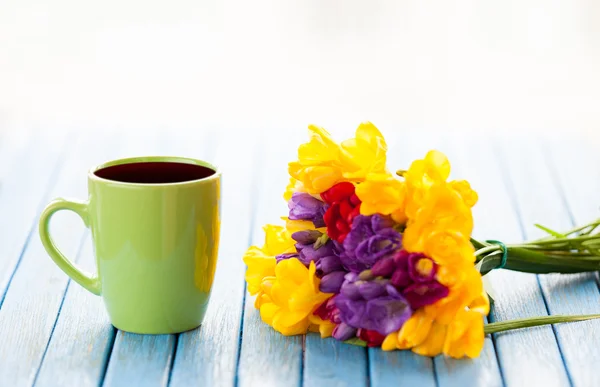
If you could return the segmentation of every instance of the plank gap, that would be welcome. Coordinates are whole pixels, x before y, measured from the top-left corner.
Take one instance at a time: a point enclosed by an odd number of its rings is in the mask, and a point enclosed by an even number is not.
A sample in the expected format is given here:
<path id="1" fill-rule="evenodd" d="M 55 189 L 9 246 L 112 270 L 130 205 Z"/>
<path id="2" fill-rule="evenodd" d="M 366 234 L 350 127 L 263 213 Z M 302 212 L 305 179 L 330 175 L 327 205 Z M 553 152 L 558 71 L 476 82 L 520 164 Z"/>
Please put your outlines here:
<path id="1" fill-rule="evenodd" d="M 174 367 L 175 359 L 177 355 L 177 351 L 180 335 L 180 333 L 179 333 L 175 335 L 175 339 L 173 347 L 173 353 L 172 351 L 170 362 L 168 366 L 169 368 L 169 372 L 167 380 L 166 387 L 170 385 Z"/>
<path id="2" fill-rule="evenodd" d="M 116 339 L 117 333 L 117 329 L 113 327 L 112 334 L 109 340 L 109 344 L 108 344 L 102 367 L 98 384 L 98 386 L 103 386 L 106 376 L 108 368 L 113 351 Z"/>

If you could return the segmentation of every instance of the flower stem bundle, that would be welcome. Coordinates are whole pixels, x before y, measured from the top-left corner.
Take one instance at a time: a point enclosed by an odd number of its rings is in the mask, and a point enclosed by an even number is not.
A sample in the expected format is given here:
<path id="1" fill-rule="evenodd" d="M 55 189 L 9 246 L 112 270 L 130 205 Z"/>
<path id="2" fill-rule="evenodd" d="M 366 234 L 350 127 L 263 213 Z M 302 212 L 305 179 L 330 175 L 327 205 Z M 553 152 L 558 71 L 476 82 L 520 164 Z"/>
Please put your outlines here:
<path id="1" fill-rule="evenodd" d="M 480 267 L 480 273 L 485 274 L 501 265 L 503 253 L 507 257 L 503 267 L 510 270 L 539 274 L 552 273 L 561 273 L 565 274 L 595 271 L 600 270 L 600 235 L 597 231 L 600 225 L 600 219 L 562 233 L 557 232 L 540 225 L 535 225 L 549 234 L 547 237 L 533 241 L 502 246 L 498 243 L 483 242 L 472 239 L 472 243 L 477 249 L 475 253 L 477 263 Z"/>

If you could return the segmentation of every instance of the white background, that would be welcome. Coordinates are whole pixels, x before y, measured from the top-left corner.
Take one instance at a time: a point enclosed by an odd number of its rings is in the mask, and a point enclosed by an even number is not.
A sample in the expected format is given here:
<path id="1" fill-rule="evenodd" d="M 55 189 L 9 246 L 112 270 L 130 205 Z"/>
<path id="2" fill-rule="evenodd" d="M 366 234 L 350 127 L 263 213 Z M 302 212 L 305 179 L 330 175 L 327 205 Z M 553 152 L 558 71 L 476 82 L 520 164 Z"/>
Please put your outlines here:
<path id="1" fill-rule="evenodd" d="M 450 130 L 458 132 L 557 134 L 566 132 L 591 136 L 600 131 L 600 2 L 596 0 L 471 0 L 465 1 L 285 0 L 186 0 L 164 1 L 118 0 L 3 0 L 0 4 L 0 130 L 40 129 L 45 130 L 73 129 L 84 130 L 118 128 L 129 130 L 168 128 L 178 133 L 206 128 L 228 130 L 304 130 L 309 123 L 349 133 L 362 121 L 371 120 L 382 130 Z"/>

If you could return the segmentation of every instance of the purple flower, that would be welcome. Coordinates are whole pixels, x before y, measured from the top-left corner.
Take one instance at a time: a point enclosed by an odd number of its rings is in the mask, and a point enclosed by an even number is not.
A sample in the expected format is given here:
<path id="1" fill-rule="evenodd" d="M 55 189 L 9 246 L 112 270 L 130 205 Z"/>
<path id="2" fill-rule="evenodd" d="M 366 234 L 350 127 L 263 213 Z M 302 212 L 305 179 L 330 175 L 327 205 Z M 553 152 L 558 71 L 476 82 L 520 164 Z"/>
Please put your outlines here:
<path id="1" fill-rule="evenodd" d="M 340 296 L 337 295 L 330 298 L 319 306 L 313 313 L 323 320 L 328 320 L 332 322 L 337 325 L 332 332 L 332 336 L 338 340 L 344 341 L 356 336 L 357 332 L 357 329 L 349 326 L 341 321 L 339 315 L 339 310 L 335 304 L 335 299 Z"/>
<path id="2" fill-rule="evenodd" d="M 436 281 L 433 281 L 425 283 L 415 283 L 409 286 L 402 291 L 402 294 L 410 304 L 411 308 L 416 309 L 432 304 L 439 300 L 448 296 L 449 292 L 448 288 Z"/>
<path id="3" fill-rule="evenodd" d="M 359 215 L 354 218 L 351 230 L 343 242 L 343 246 L 344 250 L 340 257 L 342 263 L 347 270 L 354 272 L 359 272 L 370 268 L 382 258 L 390 256 L 402 247 L 401 243 L 402 239 L 401 234 L 392 228 L 394 223 L 391 219 L 377 214 L 370 216 Z"/>
<path id="4" fill-rule="evenodd" d="M 288 203 L 289 213 L 289 220 L 308 220 L 312 221 L 315 227 L 324 227 L 325 223 L 323 219 L 323 216 L 327 209 L 325 203 L 315 198 L 309 194 L 301 192 L 295 192 Z"/>
<path id="5" fill-rule="evenodd" d="M 338 251 L 337 251 L 334 246 L 333 251 L 333 255 L 331 255 L 320 258 L 316 264 L 317 274 L 319 276 L 339 271 L 346 273 L 340 260 Z"/>
<path id="6" fill-rule="evenodd" d="M 359 275 L 352 273 L 347 274 L 339 295 L 335 297 L 335 304 L 339 310 L 339 316 L 342 322 L 352 328 L 376 331 L 382 335 L 386 335 L 401 328 L 405 321 L 409 319 L 412 313 L 412 309 L 407 301 L 391 284 L 389 280 L 379 278 L 373 279 L 368 270 Z"/>
<path id="7" fill-rule="evenodd" d="M 352 327 L 347 324 L 343 323 L 341 323 L 335 327 L 332 333 L 333 337 L 338 340 L 343 341 L 347 340 L 353 337 L 356 337 L 357 333 L 357 329 Z"/>
<path id="8" fill-rule="evenodd" d="M 298 258 L 300 254 L 296 253 L 285 253 L 283 254 L 276 255 L 276 261 L 278 264 L 281 260 L 293 258 Z"/>
<path id="9" fill-rule="evenodd" d="M 402 250 L 392 257 L 385 258 L 377 262 L 373 267 L 371 271 L 371 276 L 390 278 L 391 283 L 404 297 L 409 303 L 413 310 L 432 304 L 448 295 L 449 289 L 438 282 L 435 278 L 437 271 L 437 265 L 432 259 L 421 253 L 409 253 L 404 250 Z"/>
<path id="10" fill-rule="evenodd" d="M 329 240 L 324 244 L 315 249 L 315 242 L 324 235 L 320 231 L 314 230 L 306 230 L 293 233 L 291 237 L 297 242 L 295 246 L 297 253 L 291 253 L 281 254 L 275 257 L 278 263 L 281 259 L 298 258 L 304 265 L 308 267 L 311 261 L 315 262 L 317 276 L 324 279 L 325 284 L 321 283 L 322 291 L 337 293 L 343 281 L 343 275 L 346 273 L 340 260 L 339 255 L 338 245 Z"/>
<path id="11" fill-rule="evenodd" d="M 303 245 L 310 245 L 315 243 L 322 235 L 321 231 L 314 230 L 306 230 L 304 231 L 299 231 L 292 234 L 291 236 L 298 244 Z"/>
<path id="12" fill-rule="evenodd" d="M 324 293 L 339 293 L 342 285 L 345 279 L 344 278 L 347 272 L 343 271 L 335 271 L 325 275 L 321 279 L 320 285 L 319 286 L 319 290 Z"/>

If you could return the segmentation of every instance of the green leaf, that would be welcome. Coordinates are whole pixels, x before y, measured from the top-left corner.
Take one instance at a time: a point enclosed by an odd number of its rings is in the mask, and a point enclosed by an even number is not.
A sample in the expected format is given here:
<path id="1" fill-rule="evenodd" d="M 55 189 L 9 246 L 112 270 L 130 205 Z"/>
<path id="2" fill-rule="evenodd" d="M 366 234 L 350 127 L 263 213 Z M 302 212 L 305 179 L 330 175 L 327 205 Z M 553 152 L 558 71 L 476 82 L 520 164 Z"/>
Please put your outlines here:
<path id="1" fill-rule="evenodd" d="M 488 334 L 511 330 L 530 327 L 559 323 L 582 321 L 600 318 L 600 314 L 591 314 L 589 315 L 575 315 L 571 316 L 567 315 L 560 315 L 537 317 L 496 322 L 484 325 L 484 332 Z"/>
<path id="2" fill-rule="evenodd" d="M 323 233 L 315 242 L 312 247 L 316 250 L 323 246 L 328 242 L 329 238 L 327 234 Z"/>
<path id="3" fill-rule="evenodd" d="M 558 232 L 550 229 L 542 225 L 538 224 L 534 224 L 534 226 L 551 235 L 557 238 L 566 238 L 566 236 L 565 235 Z"/>
<path id="4" fill-rule="evenodd" d="M 364 341 L 356 337 L 345 341 L 343 341 L 343 343 L 360 346 L 365 347 L 367 346 L 367 343 Z"/>

